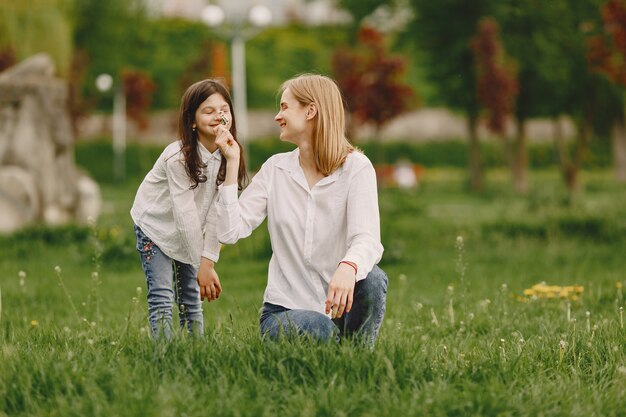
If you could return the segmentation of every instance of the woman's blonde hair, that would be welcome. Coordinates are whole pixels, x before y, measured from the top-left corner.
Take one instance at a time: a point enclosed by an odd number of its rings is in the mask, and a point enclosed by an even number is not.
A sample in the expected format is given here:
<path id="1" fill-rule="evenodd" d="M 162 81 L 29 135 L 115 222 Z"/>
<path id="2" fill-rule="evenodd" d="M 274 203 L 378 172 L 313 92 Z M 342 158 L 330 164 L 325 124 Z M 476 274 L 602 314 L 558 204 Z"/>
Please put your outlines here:
<path id="1" fill-rule="evenodd" d="M 345 115 L 341 93 L 336 83 L 328 77 L 314 74 L 302 74 L 283 83 L 280 90 L 282 94 L 288 87 L 298 102 L 304 106 L 314 103 L 317 111 L 313 133 L 313 147 L 317 168 L 324 175 L 329 175 L 342 165 L 348 154 L 355 149 L 349 142 L 345 135 Z"/>

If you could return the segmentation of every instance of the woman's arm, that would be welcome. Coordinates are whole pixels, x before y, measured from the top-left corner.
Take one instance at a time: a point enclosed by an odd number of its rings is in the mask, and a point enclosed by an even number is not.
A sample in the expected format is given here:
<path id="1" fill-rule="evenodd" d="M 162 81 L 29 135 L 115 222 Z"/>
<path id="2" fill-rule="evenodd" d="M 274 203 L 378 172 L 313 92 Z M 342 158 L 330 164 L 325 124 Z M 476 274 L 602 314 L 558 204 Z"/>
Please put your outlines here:
<path id="1" fill-rule="evenodd" d="M 217 235 L 220 242 L 230 244 L 250 235 L 254 229 L 260 225 L 267 215 L 267 200 L 270 171 L 265 164 L 238 198 L 237 178 L 239 163 L 239 147 L 228 130 L 220 126 L 216 141 L 222 154 L 226 159 L 226 179 L 220 188 L 216 205 L 217 213 Z"/>
<path id="2" fill-rule="evenodd" d="M 371 270 L 381 259 L 383 248 L 380 242 L 380 226 L 376 180 L 374 168 L 369 162 L 357 172 L 351 182 L 348 190 L 346 216 L 348 250 L 338 265 L 329 284 L 325 309 L 326 313 L 332 313 L 333 318 L 339 318 L 346 312 L 350 312 L 353 302 L 355 282 L 364 279 Z"/>
<path id="3" fill-rule="evenodd" d="M 380 220 L 376 179 L 374 168 L 368 160 L 367 165 L 359 170 L 351 182 L 347 200 L 347 238 L 348 250 L 342 259 L 356 264 L 357 270 L 356 281 L 363 280 L 376 264 L 380 261 L 383 251 L 383 247 L 380 241 Z"/>

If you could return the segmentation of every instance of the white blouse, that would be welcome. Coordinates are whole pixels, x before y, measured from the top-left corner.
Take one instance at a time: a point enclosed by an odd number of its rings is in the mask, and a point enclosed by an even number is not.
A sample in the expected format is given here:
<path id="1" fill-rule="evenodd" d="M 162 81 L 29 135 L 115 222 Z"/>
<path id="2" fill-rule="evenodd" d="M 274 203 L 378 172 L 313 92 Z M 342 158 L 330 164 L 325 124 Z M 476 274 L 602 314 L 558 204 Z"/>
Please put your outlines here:
<path id="1" fill-rule="evenodd" d="M 233 243 L 248 236 L 267 216 L 269 233 L 273 252 L 269 265 L 267 285 L 263 301 L 293 309 L 304 309 L 317 311 L 323 314 L 329 283 L 341 259 L 353 262 L 358 266 L 357 281 L 364 279 L 381 258 L 383 249 L 380 239 L 380 227 L 376 177 L 372 164 L 366 156 L 357 151 L 350 153 L 344 164 L 330 175 L 321 180 L 310 189 L 299 163 L 299 150 L 278 154 L 268 159 L 238 199 L 236 185 L 220 186 L 217 204 L 217 231 L 219 240 L 223 243 Z"/>
<path id="2" fill-rule="evenodd" d="M 198 268 L 202 257 L 218 262 L 220 247 L 216 232 L 216 222 L 215 201 L 217 193 L 216 179 L 221 161 L 221 154 L 219 150 L 211 153 L 199 142 L 198 147 L 203 163 L 207 164 L 202 173 L 208 178 L 206 182 L 198 184 L 196 188 L 190 189 L 192 183 L 186 172 L 184 158 L 181 148 L 181 142 L 177 141 L 168 145 L 158 159 L 139 187 L 130 213 L 133 220 L 142 230 L 164 253 L 171 258 Z"/>

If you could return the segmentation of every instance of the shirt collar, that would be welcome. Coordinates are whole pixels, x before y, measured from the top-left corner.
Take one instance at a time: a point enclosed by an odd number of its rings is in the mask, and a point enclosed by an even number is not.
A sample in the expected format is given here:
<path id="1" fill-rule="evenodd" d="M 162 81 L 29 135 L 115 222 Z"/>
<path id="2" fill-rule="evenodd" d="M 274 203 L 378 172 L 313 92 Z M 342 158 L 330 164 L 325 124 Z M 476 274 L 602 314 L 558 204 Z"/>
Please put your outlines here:
<path id="1" fill-rule="evenodd" d="M 211 153 L 211 152 L 207 150 L 205 146 L 199 141 L 198 142 L 198 147 L 203 160 L 212 158 L 221 161 L 221 153 L 219 149 L 219 148 L 215 151 Z"/>
<path id="2" fill-rule="evenodd" d="M 277 167 L 285 170 L 292 173 L 296 172 L 300 169 L 299 162 L 299 148 L 297 148 L 292 151 L 285 157 L 278 161 L 276 164 Z"/>
<path id="3" fill-rule="evenodd" d="M 299 148 L 296 148 L 284 158 L 277 162 L 276 166 L 289 172 L 293 178 L 302 183 L 303 187 L 308 190 L 308 186 L 306 186 L 306 181 L 302 170 L 299 163 Z M 325 185 L 336 181 L 341 175 L 343 173 L 346 162 L 343 164 L 330 175 L 320 180 L 316 185 L 317 186 Z"/>

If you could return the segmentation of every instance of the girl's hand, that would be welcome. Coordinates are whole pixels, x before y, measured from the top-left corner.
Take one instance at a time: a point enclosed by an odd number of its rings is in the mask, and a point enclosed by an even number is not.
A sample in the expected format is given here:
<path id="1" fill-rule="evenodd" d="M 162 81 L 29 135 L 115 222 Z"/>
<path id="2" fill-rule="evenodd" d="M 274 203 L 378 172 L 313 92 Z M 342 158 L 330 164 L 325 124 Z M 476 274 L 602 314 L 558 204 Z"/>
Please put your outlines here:
<path id="1" fill-rule="evenodd" d="M 325 310 L 327 314 L 332 312 L 331 318 L 341 318 L 344 312 L 349 312 L 353 303 L 353 299 L 354 289 L 356 281 L 355 270 L 350 266 L 343 263 L 339 265 L 332 278 L 329 286 Z"/>
<path id="2" fill-rule="evenodd" d="M 219 148 L 222 154 L 226 159 L 228 161 L 238 161 L 240 156 L 240 149 L 238 144 L 233 137 L 228 129 L 224 125 L 220 125 L 215 128 L 216 132 L 216 136 L 215 143 Z"/>
<path id="3" fill-rule="evenodd" d="M 217 299 L 221 293 L 222 289 L 219 278 L 214 268 L 214 263 L 206 258 L 202 258 L 200 267 L 198 271 L 197 280 L 200 290 L 200 297 L 202 302 L 205 298 L 210 302 Z"/>

